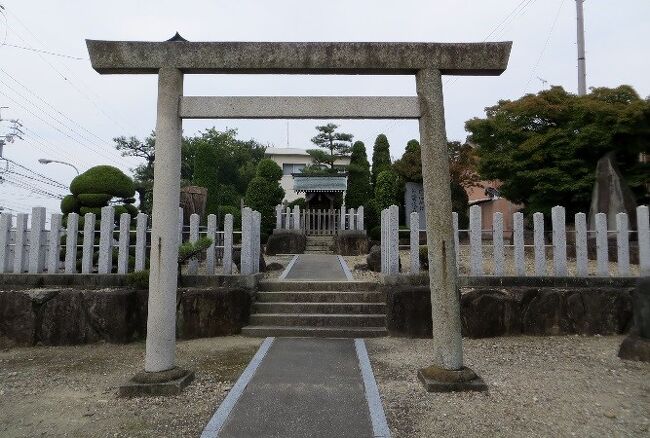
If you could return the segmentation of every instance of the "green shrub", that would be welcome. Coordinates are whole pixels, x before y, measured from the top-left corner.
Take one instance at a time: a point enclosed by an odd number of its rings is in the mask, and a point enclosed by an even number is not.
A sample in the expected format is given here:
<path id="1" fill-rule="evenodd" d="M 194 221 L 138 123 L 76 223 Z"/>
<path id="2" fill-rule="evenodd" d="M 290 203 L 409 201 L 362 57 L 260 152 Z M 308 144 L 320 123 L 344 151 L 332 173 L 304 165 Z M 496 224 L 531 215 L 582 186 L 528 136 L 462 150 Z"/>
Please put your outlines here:
<path id="1" fill-rule="evenodd" d="M 78 212 L 81 206 L 77 198 L 73 195 L 66 195 L 61 201 L 60 207 L 63 214 L 68 214 L 74 212 Z"/>
<path id="2" fill-rule="evenodd" d="M 283 172 L 279 165 L 270 159 L 264 159 L 259 162 L 257 167 L 256 176 L 258 176 L 272 182 L 278 181 L 282 178 Z"/>
<path id="3" fill-rule="evenodd" d="M 112 195 L 112 197 L 129 198 L 135 196 L 135 189 L 133 180 L 116 167 L 103 165 L 90 168 L 85 172 L 73 179 L 70 185 L 70 189 L 73 195 L 77 196 L 81 194 L 95 194 L 99 193 Z"/>
<path id="4" fill-rule="evenodd" d="M 149 285 L 149 274 L 150 274 L 149 270 L 140 271 L 132 272 L 128 274 L 126 280 L 129 285 L 137 289 L 148 289 Z"/>
<path id="5" fill-rule="evenodd" d="M 226 214 L 231 214 L 233 217 L 233 228 L 237 229 L 241 228 L 241 212 L 240 208 L 235 206 L 229 205 L 222 205 L 217 208 L 217 213 L 219 220 L 219 229 L 224 230 L 224 223 Z"/>
<path id="6" fill-rule="evenodd" d="M 286 207 L 293 209 L 293 207 L 297 205 L 302 210 L 306 208 L 306 202 L 305 198 L 299 198 L 295 200 L 289 203 L 288 203 Z"/>
<path id="7" fill-rule="evenodd" d="M 371 240 L 380 241 L 381 239 L 381 226 L 373 226 L 368 232 L 368 234 Z"/>
<path id="8" fill-rule="evenodd" d="M 81 207 L 80 210 L 80 215 L 84 216 L 88 213 L 92 213 L 96 215 L 96 219 L 99 220 L 101 217 L 101 208 L 97 207 Z"/>
<path id="9" fill-rule="evenodd" d="M 113 197 L 111 194 L 103 193 L 95 193 L 93 194 L 83 193 L 75 196 L 83 207 L 102 207 L 106 206 Z"/>
<path id="10" fill-rule="evenodd" d="M 280 203 L 284 197 L 284 191 L 277 181 L 271 182 L 257 175 L 250 183 L 247 189 L 245 200 L 247 206 L 261 213 L 262 219 L 261 230 L 265 233 L 270 234 L 273 230 L 275 226 L 275 207 Z"/>

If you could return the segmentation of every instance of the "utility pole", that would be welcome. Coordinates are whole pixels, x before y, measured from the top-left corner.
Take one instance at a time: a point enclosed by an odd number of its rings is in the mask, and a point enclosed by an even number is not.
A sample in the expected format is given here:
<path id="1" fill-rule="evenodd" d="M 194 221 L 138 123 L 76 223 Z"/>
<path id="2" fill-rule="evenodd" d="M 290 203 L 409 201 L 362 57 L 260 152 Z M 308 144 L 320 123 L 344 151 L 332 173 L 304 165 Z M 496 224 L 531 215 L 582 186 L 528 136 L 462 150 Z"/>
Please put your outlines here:
<path id="1" fill-rule="evenodd" d="M 586 70 L 585 47 L 584 18 L 584 14 L 583 5 L 585 0 L 576 0 L 577 16 L 577 36 L 578 58 L 578 96 L 585 96 L 587 91 L 586 82 Z"/>

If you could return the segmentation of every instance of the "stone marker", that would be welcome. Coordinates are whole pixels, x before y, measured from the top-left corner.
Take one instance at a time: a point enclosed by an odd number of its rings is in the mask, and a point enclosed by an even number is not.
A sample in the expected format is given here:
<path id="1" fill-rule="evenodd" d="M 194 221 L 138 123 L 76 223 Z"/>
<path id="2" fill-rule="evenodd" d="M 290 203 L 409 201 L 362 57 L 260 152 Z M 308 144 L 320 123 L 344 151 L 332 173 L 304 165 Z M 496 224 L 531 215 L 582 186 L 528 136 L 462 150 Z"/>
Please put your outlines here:
<path id="1" fill-rule="evenodd" d="M 636 289 L 633 294 L 633 326 L 631 331 L 621 345 L 618 356 L 623 359 L 650 362 L 650 277 L 642 277 L 638 280 Z"/>

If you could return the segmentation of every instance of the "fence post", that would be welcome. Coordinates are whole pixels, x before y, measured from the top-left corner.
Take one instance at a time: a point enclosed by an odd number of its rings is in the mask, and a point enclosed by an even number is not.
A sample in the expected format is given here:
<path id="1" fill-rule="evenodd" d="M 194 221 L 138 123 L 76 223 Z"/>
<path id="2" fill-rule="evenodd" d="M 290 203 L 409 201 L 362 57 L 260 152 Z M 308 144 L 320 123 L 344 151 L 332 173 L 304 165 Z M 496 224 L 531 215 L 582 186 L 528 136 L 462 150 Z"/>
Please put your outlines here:
<path id="1" fill-rule="evenodd" d="M 261 213 L 258 211 L 253 211 L 253 234 L 254 238 L 253 243 L 253 252 L 252 250 L 253 258 L 252 262 L 253 264 L 253 273 L 260 273 L 261 242 Z M 300 213 L 298 209 L 293 212 L 297 217 L 297 222 L 300 226 Z"/>
<path id="2" fill-rule="evenodd" d="M 552 233 L 553 255 L 554 276 L 558 276 L 559 277 L 567 275 L 567 262 L 566 239 L 566 226 L 565 211 L 564 207 L 558 206 L 553 207 L 551 212 L 552 220 Z"/>
<path id="3" fill-rule="evenodd" d="M 94 247 L 95 227 L 95 220 L 96 222 L 95 214 L 91 213 L 86 213 L 84 217 L 83 249 L 82 258 L 82 273 L 86 274 L 92 272 L 93 266 Z"/>
<path id="4" fill-rule="evenodd" d="M 513 227 L 514 259 L 515 275 L 520 276 L 526 276 L 525 261 L 524 231 L 524 217 L 522 212 L 513 213 Z"/>
<path id="5" fill-rule="evenodd" d="M 224 249 L 222 261 L 223 265 L 223 270 L 224 274 L 228 275 L 232 274 L 232 264 L 233 242 L 233 218 L 232 214 L 226 214 L 224 221 Z"/>
<path id="6" fill-rule="evenodd" d="M 452 212 L 452 228 L 454 236 L 454 248 L 456 265 L 456 269 L 459 270 L 460 258 L 460 246 L 459 233 L 459 229 L 458 212 Z"/>
<path id="7" fill-rule="evenodd" d="M 389 233 L 389 274 L 399 274 L 399 232 L 398 234 L 399 226 L 399 208 L 395 205 L 391 205 L 389 208 L 389 226 L 390 224 Z"/>
<path id="8" fill-rule="evenodd" d="M 44 250 L 43 252 L 44 231 L 46 216 L 46 209 L 43 207 L 33 207 L 32 210 L 29 250 L 29 267 L 28 271 L 30 274 L 34 274 L 43 272 L 44 264 Z"/>
<path id="9" fill-rule="evenodd" d="M 546 253 L 544 231 L 544 218 L 543 213 L 537 212 L 533 214 L 534 230 L 534 246 L 535 268 L 535 276 L 546 276 Z"/>
<path id="10" fill-rule="evenodd" d="M 504 248 L 503 217 L 503 213 L 499 212 L 495 212 L 493 215 L 493 233 L 492 238 L 493 246 L 494 268 L 494 276 L 503 276 L 504 274 L 505 259 Z"/>
<path id="11" fill-rule="evenodd" d="M 281 229 L 282 227 L 282 210 L 283 208 L 281 204 L 279 204 L 275 207 L 276 217 L 276 224 L 275 229 Z"/>
<path id="12" fill-rule="evenodd" d="M 350 210 L 349 208 L 350 224 L 350 230 L 355 230 L 357 229 L 356 216 L 355 210 L 356 209 L 352 208 Z"/>
<path id="13" fill-rule="evenodd" d="M 0 213 L 0 273 L 5 273 L 9 271 L 10 241 L 10 231 L 12 224 L 12 215 L 5 213 Z"/>
<path id="14" fill-rule="evenodd" d="M 65 269 L 65 273 L 68 274 L 76 273 L 77 269 L 76 265 L 77 261 L 78 228 L 79 217 L 77 213 L 69 213 L 67 217 L 66 238 Z"/>
<path id="15" fill-rule="evenodd" d="M 629 275 L 630 273 L 629 235 L 628 218 L 627 214 L 621 212 L 616 215 L 617 237 L 617 266 L 619 275 Z"/>
<path id="16" fill-rule="evenodd" d="M 639 248 L 639 267 L 641 276 L 646 276 L 650 275 L 650 215 L 648 206 L 639 206 L 636 211 L 637 215 L 638 244 Z"/>
<path id="17" fill-rule="evenodd" d="M 479 276 L 483 275 L 482 256 L 482 226 L 481 207 L 477 205 L 470 206 L 470 260 L 471 258 L 470 271 L 472 276 Z"/>
<path id="18" fill-rule="evenodd" d="M 147 237 L 146 233 L 147 231 L 148 215 L 144 213 L 138 213 L 136 221 L 136 232 L 135 255 L 135 271 L 140 271 L 145 270 L 146 264 L 146 247 Z"/>
<path id="19" fill-rule="evenodd" d="M 62 215 L 54 213 L 51 216 L 48 251 L 48 257 L 47 270 L 49 274 L 57 273 L 59 269 L 60 251 L 61 247 L 60 242 L 60 232 L 62 224 Z"/>
<path id="20" fill-rule="evenodd" d="M 212 242 L 206 253 L 206 273 L 209 275 L 214 275 L 215 271 L 216 259 L 217 235 L 217 220 L 216 215 L 210 214 L 207 218 L 207 231 L 206 235 Z"/>
<path id="21" fill-rule="evenodd" d="M 118 246 L 118 253 L 117 270 L 118 274 L 126 274 L 128 271 L 130 236 L 130 229 L 131 217 L 129 213 L 122 213 L 120 216 L 120 222 Z"/>
<path id="22" fill-rule="evenodd" d="M 245 207 L 242 211 L 242 232 L 240 268 L 240 275 L 248 275 L 252 274 L 252 256 L 251 252 L 252 248 L 252 211 L 249 207 Z"/>
<path id="23" fill-rule="evenodd" d="M 410 270 L 411 274 L 416 274 L 420 271 L 419 250 L 419 212 L 412 212 L 410 215 L 409 225 L 410 229 Z"/>
<path id="24" fill-rule="evenodd" d="M 286 214 L 285 229 L 289 230 L 294 228 L 291 225 L 292 222 L 291 217 L 291 209 L 292 208 L 288 207 L 286 209 Z"/>
<path id="25" fill-rule="evenodd" d="M 387 223 L 386 218 L 388 213 L 386 209 L 382 209 L 380 216 L 380 233 L 381 237 L 380 239 L 381 243 L 380 247 L 381 273 L 385 275 L 387 272 L 387 268 L 388 264 L 387 261 L 388 257 L 387 252 L 388 248 Z"/>
<path id="26" fill-rule="evenodd" d="M 184 215 L 183 208 L 179 206 L 179 210 L 178 215 L 179 215 L 178 230 L 179 234 L 178 239 L 178 245 L 180 246 L 183 242 L 184 221 Z"/>
<path id="27" fill-rule="evenodd" d="M 609 276 L 609 265 L 608 252 L 607 217 L 605 213 L 599 213 L 595 215 L 596 241 L 597 271 L 597 275 L 602 276 Z"/>
<path id="28" fill-rule="evenodd" d="M 23 273 L 25 266 L 25 247 L 28 215 L 25 213 L 18 213 L 16 216 L 16 226 L 14 248 L 14 273 Z"/>
<path id="29" fill-rule="evenodd" d="M 198 214 L 194 213 L 190 215 L 190 219 L 189 242 L 193 244 L 199 240 L 199 226 L 200 218 Z M 197 274 L 198 270 L 198 258 L 195 256 L 190 259 L 188 265 L 188 274 L 193 275 Z"/>
<path id="30" fill-rule="evenodd" d="M 365 210 L 363 205 L 362 205 L 358 207 L 357 214 L 357 229 L 363 231 L 365 228 L 365 220 L 364 216 Z M 419 224 L 418 226 L 418 231 L 419 229 Z"/>
<path id="31" fill-rule="evenodd" d="M 300 218 L 300 207 L 296 204 L 293 209 L 293 229 L 295 230 L 299 230 L 301 229 Z"/>
<path id="32" fill-rule="evenodd" d="M 587 234 L 587 230 L 586 213 L 577 213 L 575 216 L 575 241 L 576 263 L 576 276 L 580 277 L 584 277 L 588 276 L 588 257 Z"/>
<path id="33" fill-rule="evenodd" d="M 111 206 L 107 206 L 101 208 L 100 237 L 98 267 L 98 274 L 107 274 L 111 273 L 112 267 L 112 260 L 113 256 L 112 252 L 113 242 L 114 216 L 114 208 Z"/>
<path id="34" fill-rule="evenodd" d="M 340 209 L 339 228 L 339 230 L 346 230 L 346 210 L 344 204 Z"/>

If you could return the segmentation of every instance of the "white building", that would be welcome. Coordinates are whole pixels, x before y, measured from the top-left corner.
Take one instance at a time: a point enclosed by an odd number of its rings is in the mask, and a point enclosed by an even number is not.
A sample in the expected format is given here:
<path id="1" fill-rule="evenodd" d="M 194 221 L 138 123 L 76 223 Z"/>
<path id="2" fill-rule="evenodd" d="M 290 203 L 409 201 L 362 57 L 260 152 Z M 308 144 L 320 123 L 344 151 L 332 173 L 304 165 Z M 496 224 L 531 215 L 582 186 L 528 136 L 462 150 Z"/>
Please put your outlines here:
<path id="1" fill-rule="evenodd" d="M 266 151 L 266 157 L 271 159 L 279 165 L 283 171 L 283 176 L 281 180 L 281 185 L 285 192 L 285 201 L 290 202 L 304 196 L 294 191 L 294 179 L 291 173 L 300 173 L 305 166 L 313 164 L 312 159 L 305 149 L 293 148 L 268 148 Z M 350 158 L 344 158 L 336 161 L 335 165 L 347 166 L 350 162 Z"/>

